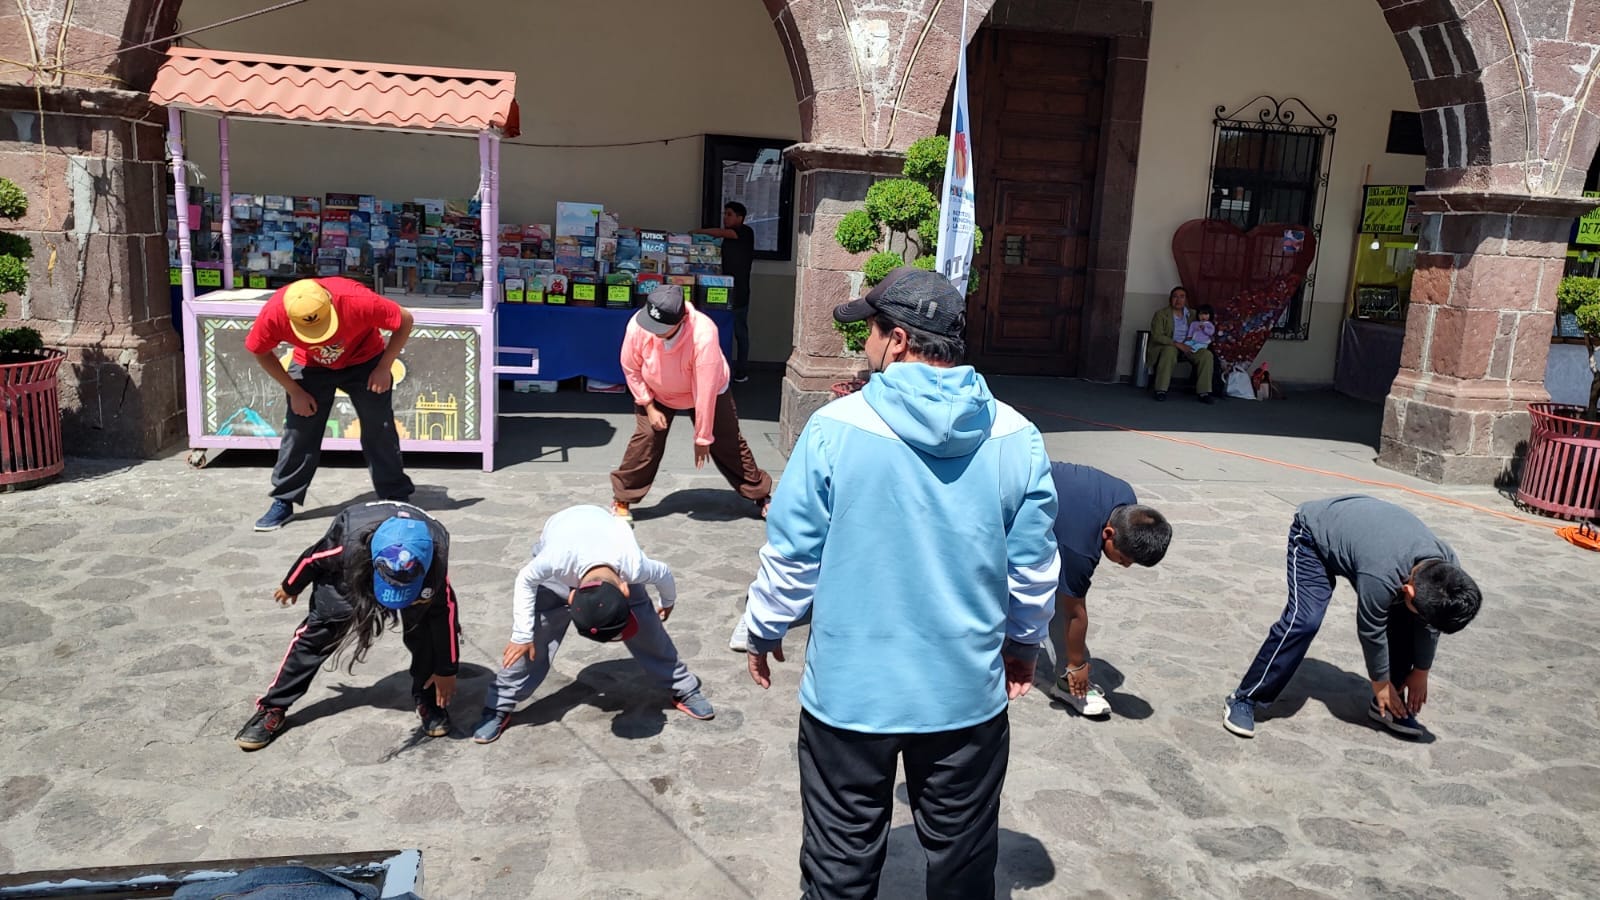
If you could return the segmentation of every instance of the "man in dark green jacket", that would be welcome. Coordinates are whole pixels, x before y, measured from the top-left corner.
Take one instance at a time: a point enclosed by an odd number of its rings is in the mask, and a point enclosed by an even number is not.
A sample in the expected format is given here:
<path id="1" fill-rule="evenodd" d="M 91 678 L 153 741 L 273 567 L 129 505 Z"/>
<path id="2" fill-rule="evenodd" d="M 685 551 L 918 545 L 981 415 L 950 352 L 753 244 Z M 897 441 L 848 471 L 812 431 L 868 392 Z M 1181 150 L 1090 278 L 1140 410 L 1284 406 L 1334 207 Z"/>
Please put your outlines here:
<path id="1" fill-rule="evenodd" d="M 1180 357 L 1189 360 L 1195 366 L 1197 398 L 1204 403 L 1214 402 L 1211 393 L 1213 382 L 1214 356 L 1208 347 L 1193 351 L 1182 345 L 1190 326 L 1194 321 L 1194 312 L 1187 307 L 1187 291 L 1181 286 L 1173 289 L 1169 296 L 1169 307 L 1158 310 L 1153 316 L 1150 328 L 1150 342 L 1153 358 L 1155 399 L 1162 402 L 1166 399 L 1173 369 Z"/>

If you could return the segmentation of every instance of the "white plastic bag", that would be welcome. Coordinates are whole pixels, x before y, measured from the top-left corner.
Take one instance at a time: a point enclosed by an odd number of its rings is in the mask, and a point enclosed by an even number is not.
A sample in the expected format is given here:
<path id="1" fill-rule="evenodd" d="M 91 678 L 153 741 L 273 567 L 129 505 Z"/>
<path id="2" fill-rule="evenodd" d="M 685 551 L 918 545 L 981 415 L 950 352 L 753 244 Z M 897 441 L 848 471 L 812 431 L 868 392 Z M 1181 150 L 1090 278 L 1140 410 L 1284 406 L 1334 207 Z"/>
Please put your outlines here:
<path id="1" fill-rule="evenodd" d="M 1225 381 L 1226 393 L 1227 397 L 1248 400 L 1255 400 L 1256 396 L 1248 370 L 1242 365 L 1236 365 L 1229 370 Z"/>

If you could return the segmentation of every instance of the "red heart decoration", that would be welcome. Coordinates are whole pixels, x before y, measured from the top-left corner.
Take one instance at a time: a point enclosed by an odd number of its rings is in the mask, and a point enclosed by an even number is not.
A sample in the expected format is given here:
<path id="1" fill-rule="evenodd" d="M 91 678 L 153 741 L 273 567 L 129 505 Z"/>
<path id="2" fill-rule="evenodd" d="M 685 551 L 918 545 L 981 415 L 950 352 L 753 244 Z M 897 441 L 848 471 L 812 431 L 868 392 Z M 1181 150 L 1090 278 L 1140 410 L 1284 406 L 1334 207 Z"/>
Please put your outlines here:
<path id="1" fill-rule="evenodd" d="M 1182 285 L 1188 290 L 1191 308 L 1209 303 L 1217 314 L 1216 352 L 1225 365 L 1251 362 L 1269 337 L 1272 326 L 1290 303 L 1315 258 L 1316 238 L 1308 226 L 1283 223 L 1263 223 L 1247 232 L 1224 220 L 1196 219 L 1182 224 L 1173 235 L 1172 248 Z"/>

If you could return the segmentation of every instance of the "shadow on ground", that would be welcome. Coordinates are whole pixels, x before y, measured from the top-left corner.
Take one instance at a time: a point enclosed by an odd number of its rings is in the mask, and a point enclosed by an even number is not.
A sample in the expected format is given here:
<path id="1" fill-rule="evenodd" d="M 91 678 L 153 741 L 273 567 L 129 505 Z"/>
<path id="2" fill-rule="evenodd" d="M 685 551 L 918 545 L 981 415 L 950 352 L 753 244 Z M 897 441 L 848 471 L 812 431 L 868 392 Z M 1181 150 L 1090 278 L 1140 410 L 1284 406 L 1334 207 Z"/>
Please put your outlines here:
<path id="1" fill-rule="evenodd" d="M 482 497 L 450 498 L 448 489 L 440 486 L 417 484 L 415 494 L 408 500 L 411 504 L 431 513 L 448 512 L 468 508 L 482 502 Z M 372 502 L 379 498 L 371 491 L 354 497 L 346 503 L 296 510 L 296 520 L 331 519 L 344 509 L 360 503 Z"/>
<path id="2" fill-rule="evenodd" d="M 672 708 L 669 694 L 645 682 L 638 664 L 629 656 L 591 664 L 580 671 L 572 682 L 553 692 L 540 696 L 530 705 L 513 715 L 507 729 L 544 726 L 557 722 L 580 705 L 589 705 L 602 711 L 617 713 L 611 720 L 611 730 L 615 736 L 626 739 L 642 739 L 661 734 L 666 722 L 666 710 Z"/>
<path id="3" fill-rule="evenodd" d="M 1015 891 L 1035 889 L 1053 883 L 1057 873 L 1056 867 L 1044 843 L 1031 835 L 1001 827 L 999 834 L 999 855 L 995 872 L 996 898 L 1011 898 Z M 926 858 L 918 841 L 914 826 L 909 824 L 893 828 L 888 836 L 888 849 L 880 883 L 880 897 L 884 900 L 909 900 L 926 897 L 925 878 Z M 895 790 L 904 803 L 907 796 L 905 784 L 901 783 Z"/>
<path id="4" fill-rule="evenodd" d="M 1263 713 L 1258 713 L 1257 722 L 1289 718 L 1299 713 L 1308 700 L 1315 700 L 1323 704 L 1334 717 L 1348 724 L 1369 728 L 1409 743 L 1431 743 L 1436 739 L 1430 732 L 1416 739 L 1395 734 L 1368 717 L 1368 708 L 1373 695 L 1370 681 L 1365 677 L 1316 658 L 1307 658 L 1299 667 L 1290 683 L 1277 700 Z"/>
<path id="5" fill-rule="evenodd" d="M 335 695 L 290 712 L 288 720 L 292 727 L 304 726 L 323 718 L 358 707 L 372 707 L 414 713 L 415 707 L 411 694 L 411 677 L 408 671 L 396 671 L 369 685 L 352 684 L 347 681 L 328 685 Z M 480 697 L 493 673 L 481 665 L 464 663 L 459 666 L 457 693 L 450 707 L 456 737 L 462 736 L 463 717 L 467 715 L 469 705 L 476 712 L 476 699 L 471 704 L 464 699 Z M 323 678 L 355 678 L 345 666 L 322 673 Z"/>
<path id="6" fill-rule="evenodd" d="M 754 503 L 741 497 L 731 489 L 686 489 L 667 494 L 649 506 L 633 506 L 631 512 L 635 521 L 645 521 L 679 515 L 697 521 L 721 522 L 745 519 L 760 519 L 759 512 Z"/>
<path id="7" fill-rule="evenodd" d="M 1142 720 L 1150 718 L 1154 711 L 1152 706 L 1140 696 L 1121 690 L 1127 678 L 1116 665 L 1102 658 L 1091 656 L 1091 669 L 1093 682 L 1101 687 L 1112 710 L 1113 717 L 1131 720 Z M 1078 715 L 1067 703 L 1053 695 L 1054 684 L 1061 667 L 1055 660 L 1057 651 L 1041 651 L 1035 671 L 1034 688 L 1049 694 L 1051 707 L 1072 716 Z M 1052 643 L 1056 643 L 1057 629 L 1052 628 Z"/>

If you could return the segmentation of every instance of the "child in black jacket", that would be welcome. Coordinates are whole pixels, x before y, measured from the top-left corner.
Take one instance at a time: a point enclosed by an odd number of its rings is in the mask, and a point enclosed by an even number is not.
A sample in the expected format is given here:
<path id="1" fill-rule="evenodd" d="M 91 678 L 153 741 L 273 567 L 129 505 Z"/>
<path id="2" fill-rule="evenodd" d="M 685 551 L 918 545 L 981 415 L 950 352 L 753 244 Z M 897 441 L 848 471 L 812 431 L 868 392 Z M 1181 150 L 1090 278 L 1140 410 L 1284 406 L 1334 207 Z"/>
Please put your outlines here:
<path id="1" fill-rule="evenodd" d="M 285 727 L 286 709 L 305 694 L 318 668 L 332 655 L 348 650 L 351 672 L 385 628 L 400 623 L 403 641 L 411 653 L 412 695 L 425 732 L 432 737 L 449 734 L 450 720 L 445 709 L 454 693 L 459 654 L 457 602 L 448 580 L 448 531 L 424 511 L 403 502 L 383 501 L 353 506 L 338 514 L 322 539 L 301 554 L 273 595 L 281 606 L 293 605 L 306 587 L 313 588 L 307 615 L 295 633 L 271 686 L 257 701 L 257 710 L 236 736 L 236 744 L 247 751 L 265 748 Z"/>

